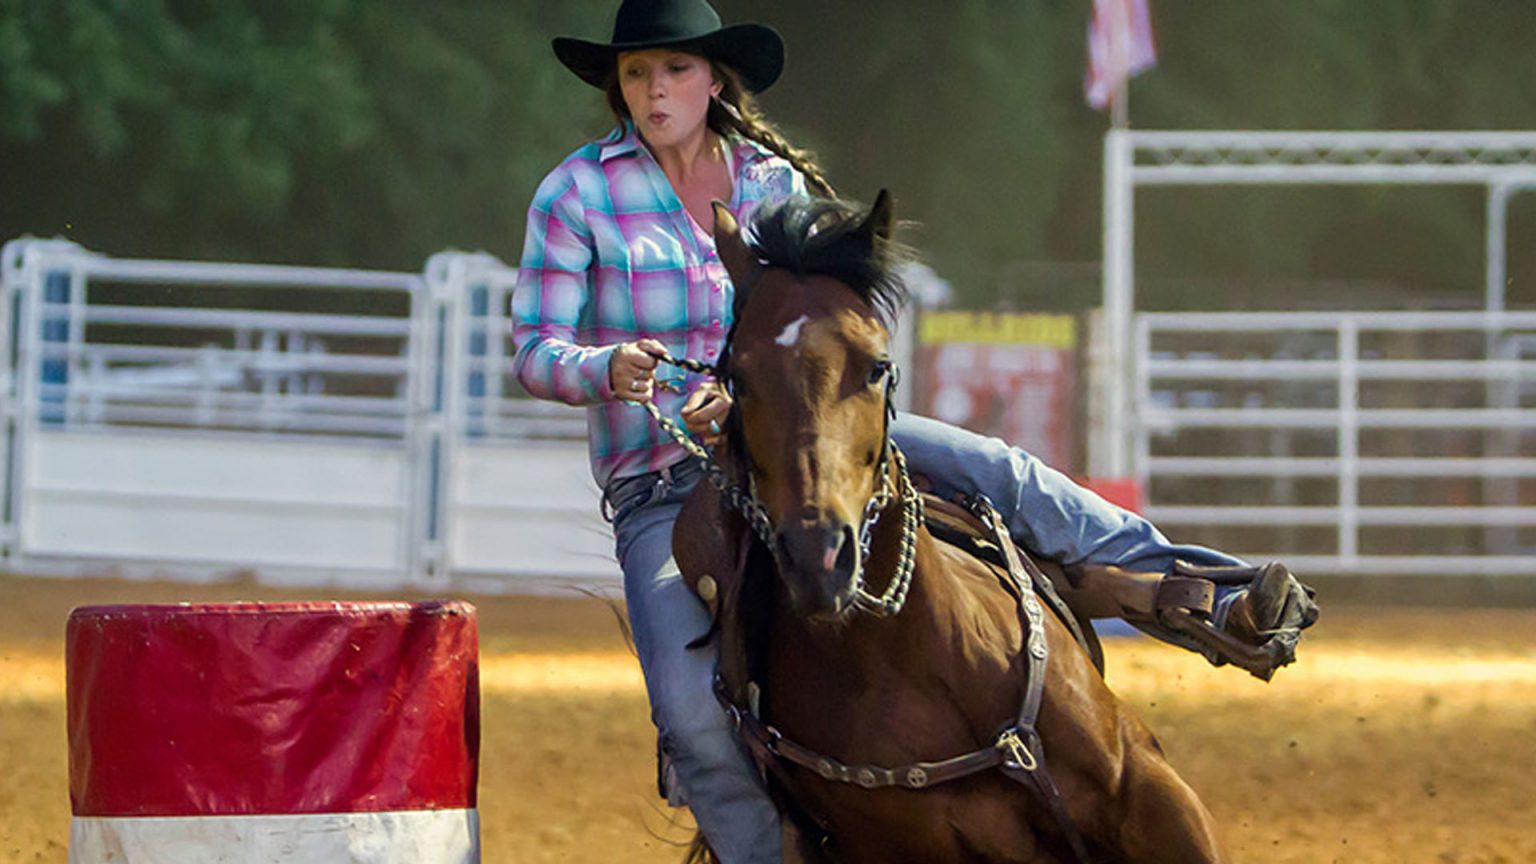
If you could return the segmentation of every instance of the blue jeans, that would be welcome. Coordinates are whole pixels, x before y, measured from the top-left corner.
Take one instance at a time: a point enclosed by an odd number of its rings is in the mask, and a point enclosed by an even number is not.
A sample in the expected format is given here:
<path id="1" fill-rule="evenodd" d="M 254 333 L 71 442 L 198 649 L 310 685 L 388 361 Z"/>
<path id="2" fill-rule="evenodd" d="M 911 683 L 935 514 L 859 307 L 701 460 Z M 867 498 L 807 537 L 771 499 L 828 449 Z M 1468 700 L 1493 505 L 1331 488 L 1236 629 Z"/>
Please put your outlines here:
<path id="1" fill-rule="evenodd" d="M 907 456 L 910 468 L 929 477 L 940 497 L 951 498 L 958 492 L 987 495 L 1003 517 L 1018 544 L 1041 556 L 1067 564 L 1085 563 L 1114 564 L 1130 570 L 1167 573 L 1177 558 L 1199 565 L 1241 565 L 1243 561 L 1203 546 L 1171 544 L 1148 520 L 1108 503 L 1033 456 L 1002 441 L 921 416 L 899 413 L 891 429 L 893 439 Z"/>
<path id="2" fill-rule="evenodd" d="M 780 861 L 778 815 L 715 699 L 712 686 L 716 657 L 710 649 L 687 650 L 686 644 L 707 631 L 710 623 L 705 606 L 687 589 L 671 556 L 672 528 L 682 506 L 703 472 L 689 459 L 662 471 L 614 481 L 604 495 L 612 510 L 618 560 L 623 570 L 628 614 L 662 746 L 672 763 L 697 821 L 723 864 Z M 892 426 L 892 435 L 914 471 L 927 475 L 945 498 L 957 492 L 987 495 L 1005 519 L 1015 539 L 1030 550 L 1065 563 L 1111 563 L 1138 570 L 1166 572 L 1177 557 L 1197 564 L 1238 564 L 1243 562 L 1202 546 L 1172 545 L 1147 520 L 1105 502 L 1031 455 L 1006 443 L 923 417 L 901 413 Z M 1228 589 L 1218 601 L 1221 618 L 1240 589 Z"/>
<path id="3" fill-rule="evenodd" d="M 698 824 L 723 864 L 750 862 L 777 864 L 781 859 L 778 814 L 714 695 L 712 683 L 717 659 L 713 647 L 690 650 L 685 645 L 710 629 L 708 610 L 685 585 L 671 554 L 673 526 L 682 506 L 703 473 L 691 459 L 664 470 L 612 482 L 604 496 L 612 508 L 617 556 L 623 571 L 628 615 L 661 745 L 669 759 Z"/>

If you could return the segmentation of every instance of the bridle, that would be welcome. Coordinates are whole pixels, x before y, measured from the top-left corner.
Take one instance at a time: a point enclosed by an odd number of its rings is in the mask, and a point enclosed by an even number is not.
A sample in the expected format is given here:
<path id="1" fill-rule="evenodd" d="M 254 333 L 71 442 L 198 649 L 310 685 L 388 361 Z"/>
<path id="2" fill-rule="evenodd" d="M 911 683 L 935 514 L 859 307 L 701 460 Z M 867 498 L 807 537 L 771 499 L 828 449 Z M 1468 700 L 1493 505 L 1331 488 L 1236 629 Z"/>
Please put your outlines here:
<path id="1" fill-rule="evenodd" d="M 904 607 L 915 568 L 917 526 L 923 522 L 923 500 L 908 471 L 905 457 L 890 436 L 890 425 L 896 413 L 894 396 L 900 375 L 894 366 L 885 367 L 883 443 L 875 471 L 879 481 L 863 510 L 858 535 L 860 554 L 853 578 L 853 607 L 876 617 L 896 616 Z M 780 564 L 772 519 L 758 495 L 744 438 L 738 441 L 738 474 L 745 476 L 745 485 L 731 478 L 712 453 L 648 401 L 642 404 L 662 430 L 700 463 L 710 484 L 743 516 L 776 560 Z M 868 590 L 864 570 L 869 559 L 874 526 L 897 497 L 901 505 L 902 527 L 896 568 L 885 590 L 877 595 Z M 727 364 L 735 331 L 734 324 L 721 353 L 721 363 L 713 365 L 689 358 L 676 358 L 664 352 L 651 354 L 660 362 L 721 381 L 734 400 L 735 390 Z M 731 410 L 739 425 L 738 409 L 734 404 Z M 665 389 L 675 389 L 674 385 L 658 382 Z M 894 464 L 896 478 L 893 484 L 891 475 Z"/>

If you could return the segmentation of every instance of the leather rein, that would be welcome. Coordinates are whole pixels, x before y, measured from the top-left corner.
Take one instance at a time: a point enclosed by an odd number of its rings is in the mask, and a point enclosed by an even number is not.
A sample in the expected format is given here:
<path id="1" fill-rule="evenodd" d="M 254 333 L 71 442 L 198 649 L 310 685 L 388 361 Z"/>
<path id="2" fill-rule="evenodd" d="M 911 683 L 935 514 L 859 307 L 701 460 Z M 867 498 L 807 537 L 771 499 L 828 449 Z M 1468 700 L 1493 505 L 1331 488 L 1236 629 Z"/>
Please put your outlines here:
<path id="1" fill-rule="evenodd" d="M 970 509 L 991 534 L 990 540 L 1001 550 L 1009 578 L 1003 580 L 1027 624 L 1025 693 L 1018 714 L 988 746 L 946 759 L 898 766 L 849 765 L 794 742 L 757 715 L 757 697 L 749 707 L 737 704 L 717 671 L 714 682 L 716 695 L 732 724 L 758 761 L 790 788 L 796 785 L 778 759 L 800 766 L 827 780 L 872 789 L 897 786 L 915 791 L 994 769 L 1025 786 L 1048 808 L 1078 862 L 1090 864 L 1093 860 L 1044 761 L 1043 746 L 1037 728 L 1049 652 L 1042 605 L 1034 586 L 1051 591 L 1047 577 L 1022 559 L 998 513 L 983 496 L 970 500 Z M 886 476 L 866 507 L 860 533 L 862 553 L 855 604 L 868 613 L 884 617 L 898 614 L 904 606 L 914 568 L 917 527 L 923 520 L 923 500 L 908 472 L 905 457 L 890 438 L 889 427 L 895 411 L 892 395 L 897 379 L 893 369 L 886 381 L 885 444 L 876 469 Z M 644 406 L 658 425 L 702 465 L 710 482 L 749 523 L 772 552 L 772 522 L 757 496 L 749 471 L 747 489 L 730 479 L 711 453 L 647 401 Z M 901 499 L 903 523 L 897 570 L 886 590 L 878 598 L 864 589 L 863 562 L 867 561 L 872 527 L 892 498 L 887 460 L 894 460 Z M 721 379 L 720 369 L 698 361 L 658 353 L 658 361 Z M 747 684 L 754 698 L 760 693 L 756 683 Z"/>

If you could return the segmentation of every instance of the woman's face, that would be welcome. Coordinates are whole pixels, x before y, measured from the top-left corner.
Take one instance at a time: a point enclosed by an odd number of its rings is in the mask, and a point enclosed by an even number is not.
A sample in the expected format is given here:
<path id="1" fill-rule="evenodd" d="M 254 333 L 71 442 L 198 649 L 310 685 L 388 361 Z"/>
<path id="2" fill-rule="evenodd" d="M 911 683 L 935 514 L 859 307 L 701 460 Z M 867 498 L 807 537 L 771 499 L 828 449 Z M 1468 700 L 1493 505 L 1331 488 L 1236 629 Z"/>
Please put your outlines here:
<path id="1" fill-rule="evenodd" d="M 711 99 L 720 91 L 720 85 L 714 80 L 709 62 L 700 56 L 669 49 L 649 49 L 620 54 L 617 61 L 619 78 L 623 99 L 642 137 L 653 147 L 677 147 L 702 133 Z"/>

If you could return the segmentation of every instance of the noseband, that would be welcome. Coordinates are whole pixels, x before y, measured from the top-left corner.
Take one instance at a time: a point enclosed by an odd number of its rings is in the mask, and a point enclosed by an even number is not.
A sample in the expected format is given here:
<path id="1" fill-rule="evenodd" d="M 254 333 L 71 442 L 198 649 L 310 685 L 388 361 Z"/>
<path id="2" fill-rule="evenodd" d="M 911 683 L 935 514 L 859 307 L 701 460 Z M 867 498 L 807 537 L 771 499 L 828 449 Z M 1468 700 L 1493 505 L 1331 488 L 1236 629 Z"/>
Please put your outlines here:
<path id="1" fill-rule="evenodd" d="M 879 482 L 863 510 L 858 538 L 860 555 L 854 575 L 853 607 L 879 618 L 897 615 L 905 604 L 915 566 L 916 532 L 923 519 L 923 499 L 910 478 L 904 455 L 890 437 L 890 424 L 895 415 L 894 393 L 899 377 L 894 366 L 886 375 L 884 394 L 884 430 L 881 454 L 875 469 Z M 746 486 L 732 479 L 709 451 L 663 414 L 651 401 L 642 404 L 661 428 L 701 464 L 709 481 L 746 520 L 780 565 L 773 521 L 758 495 L 751 471 L 744 438 L 739 441 L 742 456 L 738 473 L 746 477 Z M 878 596 L 866 589 L 865 566 L 870 554 L 873 530 L 880 517 L 898 495 L 902 509 L 902 531 L 896 570 L 886 589 Z M 660 362 L 724 381 L 728 392 L 735 398 L 731 378 L 721 367 L 686 358 L 675 358 L 663 352 L 652 355 Z M 889 470 L 893 462 L 897 471 L 894 485 Z M 729 356 L 730 337 L 721 358 Z"/>

